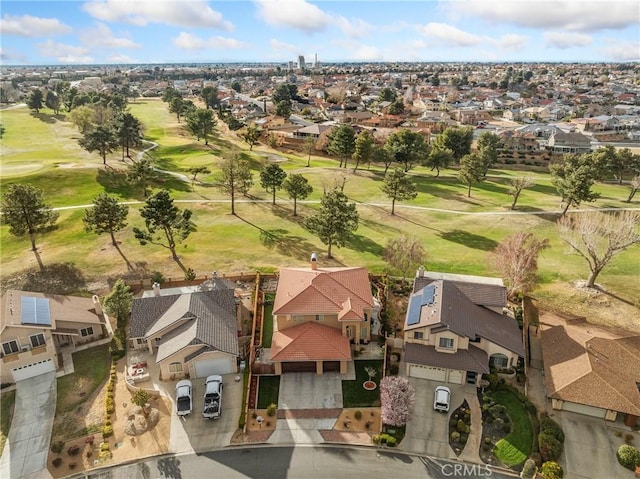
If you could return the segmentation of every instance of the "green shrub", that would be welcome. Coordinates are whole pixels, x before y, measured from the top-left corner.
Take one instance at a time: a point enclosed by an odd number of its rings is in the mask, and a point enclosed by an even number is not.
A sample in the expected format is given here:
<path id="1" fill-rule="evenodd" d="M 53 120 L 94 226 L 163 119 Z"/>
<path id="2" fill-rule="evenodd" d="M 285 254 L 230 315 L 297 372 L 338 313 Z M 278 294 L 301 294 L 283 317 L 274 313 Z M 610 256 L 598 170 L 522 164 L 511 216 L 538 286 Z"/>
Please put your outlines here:
<path id="1" fill-rule="evenodd" d="M 540 433 L 538 436 L 539 451 L 543 462 L 552 461 L 556 461 L 559 457 L 562 451 L 562 444 L 554 437 L 548 434 Z"/>
<path id="2" fill-rule="evenodd" d="M 266 411 L 267 415 L 271 417 L 275 416 L 275 415 L 277 411 L 277 405 L 273 403 L 272 403 L 267 407 Z"/>
<path id="3" fill-rule="evenodd" d="M 58 441 L 56 442 L 51 444 L 50 448 L 51 452 L 55 453 L 56 454 L 60 454 L 62 451 L 64 447 L 64 442 L 62 441 Z"/>
<path id="4" fill-rule="evenodd" d="M 467 425 L 466 424 L 464 421 L 465 420 L 459 419 L 457 423 L 456 428 L 458 432 L 462 433 L 466 432 Z"/>
<path id="5" fill-rule="evenodd" d="M 380 444 L 381 439 L 379 434 L 375 434 L 373 435 L 372 436 L 372 442 L 375 444 Z"/>
<path id="6" fill-rule="evenodd" d="M 393 447 L 395 446 L 397 442 L 396 438 L 392 436 L 388 436 L 386 440 L 387 445 L 391 447 Z"/>
<path id="7" fill-rule="evenodd" d="M 113 435 L 113 426 L 111 425 L 105 425 L 103 428 L 102 433 L 104 439 Z"/>
<path id="8" fill-rule="evenodd" d="M 360 420 L 362 417 L 362 412 L 360 410 L 356 410 L 354 414 L 354 418 L 357 420 Z"/>
<path id="9" fill-rule="evenodd" d="M 496 418 L 501 416 L 505 414 L 506 409 L 504 405 L 499 404 L 495 404 L 489 408 L 489 413 Z"/>
<path id="10" fill-rule="evenodd" d="M 634 435 L 630 433 L 626 433 L 628 434 L 625 434 L 624 439 L 625 443 L 629 444 L 630 443 L 633 441 L 634 437 Z"/>
<path id="11" fill-rule="evenodd" d="M 112 415 L 115 411 L 115 404 L 113 398 L 107 398 L 105 401 L 105 410 L 107 415 Z"/>
<path id="12" fill-rule="evenodd" d="M 488 436 L 484 438 L 484 443 L 488 445 L 489 445 L 493 442 L 492 441 L 491 437 L 488 437 Z"/>
<path id="13" fill-rule="evenodd" d="M 451 441 L 455 442 L 459 442 L 460 438 L 460 433 L 456 431 L 452 431 L 454 432 L 451 432 L 450 437 Z"/>
<path id="14" fill-rule="evenodd" d="M 530 457 L 536 464 L 536 466 L 540 467 L 542 463 L 542 459 L 540 453 L 536 452 L 533 452 Z"/>
<path id="15" fill-rule="evenodd" d="M 111 450 L 110 449 L 110 446 L 108 442 L 102 442 L 99 448 L 100 452 L 107 451 Z"/>
<path id="16" fill-rule="evenodd" d="M 624 467 L 631 470 L 635 470 L 636 466 L 640 466 L 640 451 L 634 447 L 627 444 L 623 444 L 617 449 L 616 454 L 619 463 Z"/>
<path id="17" fill-rule="evenodd" d="M 62 458 L 58 457 L 52 461 L 52 465 L 57 468 L 58 467 L 62 464 Z"/>
<path id="18" fill-rule="evenodd" d="M 563 470 L 560 465 L 553 461 L 548 461 L 543 464 L 541 469 L 541 473 L 544 479 L 563 479 Z"/>
<path id="19" fill-rule="evenodd" d="M 563 443 L 565 438 L 564 433 L 561 426 L 547 415 L 543 413 L 540 418 L 540 432 L 551 436 L 558 440 L 561 443 Z"/>
<path id="20" fill-rule="evenodd" d="M 112 393 L 114 390 L 114 384 L 111 382 L 109 382 L 107 386 L 107 392 Z"/>
<path id="21" fill-rule="evenodd" d="M 166 281 L 164 276 L 163 275 L 160 271 L 153 271 L 151 274 L 151 279 L 152 283 L 155 282 L 160 283 L 160 284 Z"/>

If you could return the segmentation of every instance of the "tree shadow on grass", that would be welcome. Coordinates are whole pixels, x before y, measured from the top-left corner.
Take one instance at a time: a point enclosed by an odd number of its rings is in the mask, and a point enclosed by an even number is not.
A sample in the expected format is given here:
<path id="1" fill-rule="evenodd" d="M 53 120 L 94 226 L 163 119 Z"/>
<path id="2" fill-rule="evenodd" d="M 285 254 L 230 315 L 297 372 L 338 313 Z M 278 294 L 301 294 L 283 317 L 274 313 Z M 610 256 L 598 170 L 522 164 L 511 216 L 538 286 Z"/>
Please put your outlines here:
<path id="1" fill-rule="evenodd" d="M 260 229 L 260 240 L 263 245 L 269 248 L 275 248 L 281 254 L 292 257 L 298 260 L 305 260 L 309 258 L 311 253 L 315 247 L 304 238 L 296 235 L 289 235 L 287 230 L 283 229 L 274 229 L 268 230 Z"/>
<path id="2" fill-rule="evenodd" d="M 87 284 L 82 272 L 71 263 L 55 263 L 44 267 L 43 271 L 37 270 L 30 270 L 24 271 L 3 279 L 2 290 L 10 289 L 55 294 L 72 294 L 86 289 Z"/>
<path id="3" fill-rule="evenodd" d="M 420 223 L 403 215 L 399 213 L 396 213 L 395 216 L 407 222 L 423 228 L 442 233 L 442 231 L 436 228 L 433 228 L 429 226 L 422 223 Z"/>
<path id="4" fill-rule="evenodd" d="M 529 190 L 537 192 L 543 194 L 554 196 L 559 196 L 557 189 L 553 185 L 549 185 L 538 183 L 534 183 L 533 185 L 525 189 L 525 191 Z"/>
<path id="5" fill-rule="evenodd" d="M 498 246 L 498 242 L 489 238 L 464 231 L 464 230 L 455 229 L 451 231 L 440 233 L 439 236 L 443 239 L 454 242 L 476 249 L 484 251 L 490 251 L 494 249 Z"/>
<path id="6" fill-rule="evenodd" d="M 41 112 L 37 113 L 33 110 L 30 114 L 32 117 L 38 119 L 43 122 L 48 124 L 52 124 L 56 123 L 56 118 L 49 114 L 43 113 Z"/>
<path id="7" fill-rule="evenodd" d="M 349 248 L 359 252 L 365 252 L 370 253 L 378 257 L 382 257 L 384 251 L 384 247 L 367 237 L 363 235 L 352 234 L 346 244 Z"/>

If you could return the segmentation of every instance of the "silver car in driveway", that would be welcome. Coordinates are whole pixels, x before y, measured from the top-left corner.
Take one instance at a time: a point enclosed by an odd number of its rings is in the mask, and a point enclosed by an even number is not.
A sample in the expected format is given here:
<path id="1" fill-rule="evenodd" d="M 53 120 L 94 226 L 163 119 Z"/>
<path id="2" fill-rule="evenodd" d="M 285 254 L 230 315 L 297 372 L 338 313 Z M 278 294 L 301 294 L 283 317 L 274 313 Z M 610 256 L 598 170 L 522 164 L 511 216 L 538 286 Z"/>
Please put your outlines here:
<path id="1" fill-rule="evenodd" d="M 448 387 L 444 386 L 439 386 L 435 388 L 434 397 L 434 410 L 444 412 L 449 412 L 451 392 Z"/>

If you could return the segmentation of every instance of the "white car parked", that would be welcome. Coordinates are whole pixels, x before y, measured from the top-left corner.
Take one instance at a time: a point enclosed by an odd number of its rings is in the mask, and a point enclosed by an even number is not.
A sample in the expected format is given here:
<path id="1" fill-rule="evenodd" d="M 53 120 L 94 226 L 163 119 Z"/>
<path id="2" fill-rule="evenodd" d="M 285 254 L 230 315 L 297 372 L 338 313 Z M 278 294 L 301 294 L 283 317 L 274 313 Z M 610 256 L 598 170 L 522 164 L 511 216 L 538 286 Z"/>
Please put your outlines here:
<path id="1" fill-rule="evenodd" d="M 434 410 L 444 412 L 449 412 L 451 394 L 449 388 L 444 386 L 439 386 L 435 388 L 434 399 Z"/>

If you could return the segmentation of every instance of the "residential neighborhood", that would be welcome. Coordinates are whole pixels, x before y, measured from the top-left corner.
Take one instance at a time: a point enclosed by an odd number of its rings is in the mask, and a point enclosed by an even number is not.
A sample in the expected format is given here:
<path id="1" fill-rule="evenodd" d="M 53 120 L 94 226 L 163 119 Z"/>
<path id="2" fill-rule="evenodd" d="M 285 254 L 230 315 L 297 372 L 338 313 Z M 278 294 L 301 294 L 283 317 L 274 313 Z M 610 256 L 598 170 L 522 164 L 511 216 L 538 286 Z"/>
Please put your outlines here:
<path id="1" fill-rule="evenodd" d="M 3 45 L 0 78 L 0 472 L 2 478 L 187 477 L 192 464 L 216 458 L 210 474 L 233 477 L 297 477 L 293 450 L 326 451 L 308 470 L 311 479 L 345 461 L 375 477 L 402 476 L 402 466 L 420 467 L 420 477 L 587 479 L 640 477 L 640 204 L 640 71 L 635 40 L 624 40 L 629 16 L 637 32 L 637 6 L 624 1 L 597 11 L 531 9 L 516 22 L 505 6 L 470 0 L 467 12 L 437 1 L 451 23 L 382 22 L 388 1 L 367 12 L 366 2 L 288 2 L 252 1 L 255 17 L 244 19 L 215 10 L 212 1 L 171 3 L 88 2 L 78 7 L 95 25 L 80 28 L 71 17 L 37 17 L 10 11 L 2 16 Z M 517 33 L 473 29 L 468 18 L 518 26 Z M 256 474 L 252 468 L 262 447 L 279 459 Z M 152 55 L 137 33 L 159 29 Z M 120 48 L 140 56 L 118 55 L 104 61 L 101 52 Z M 363 451 L 375 451 L 377 459 L 366 465 L 356 463 Z M 586 48 L 605 57 L 584 62 L 578 52 Z M 390 45 L 366 46 L 363 39 L 378 37 Z M 252 34 L 245 29 L 260 23 L 268 33 Z M 86 47 L 71 46 L 73 30 Z M 525 61 L 509 56 L 527 47 Z M 242 60 L 251 48 L 259 61 Z M 437 8 L 412 1 L 414 10 Z M 561 27 L 543 32 L 537 22 Z M 613 19 L 599 25 L 603 10 Z M 32 59 L 55 58 L 51 65 Z"/>

